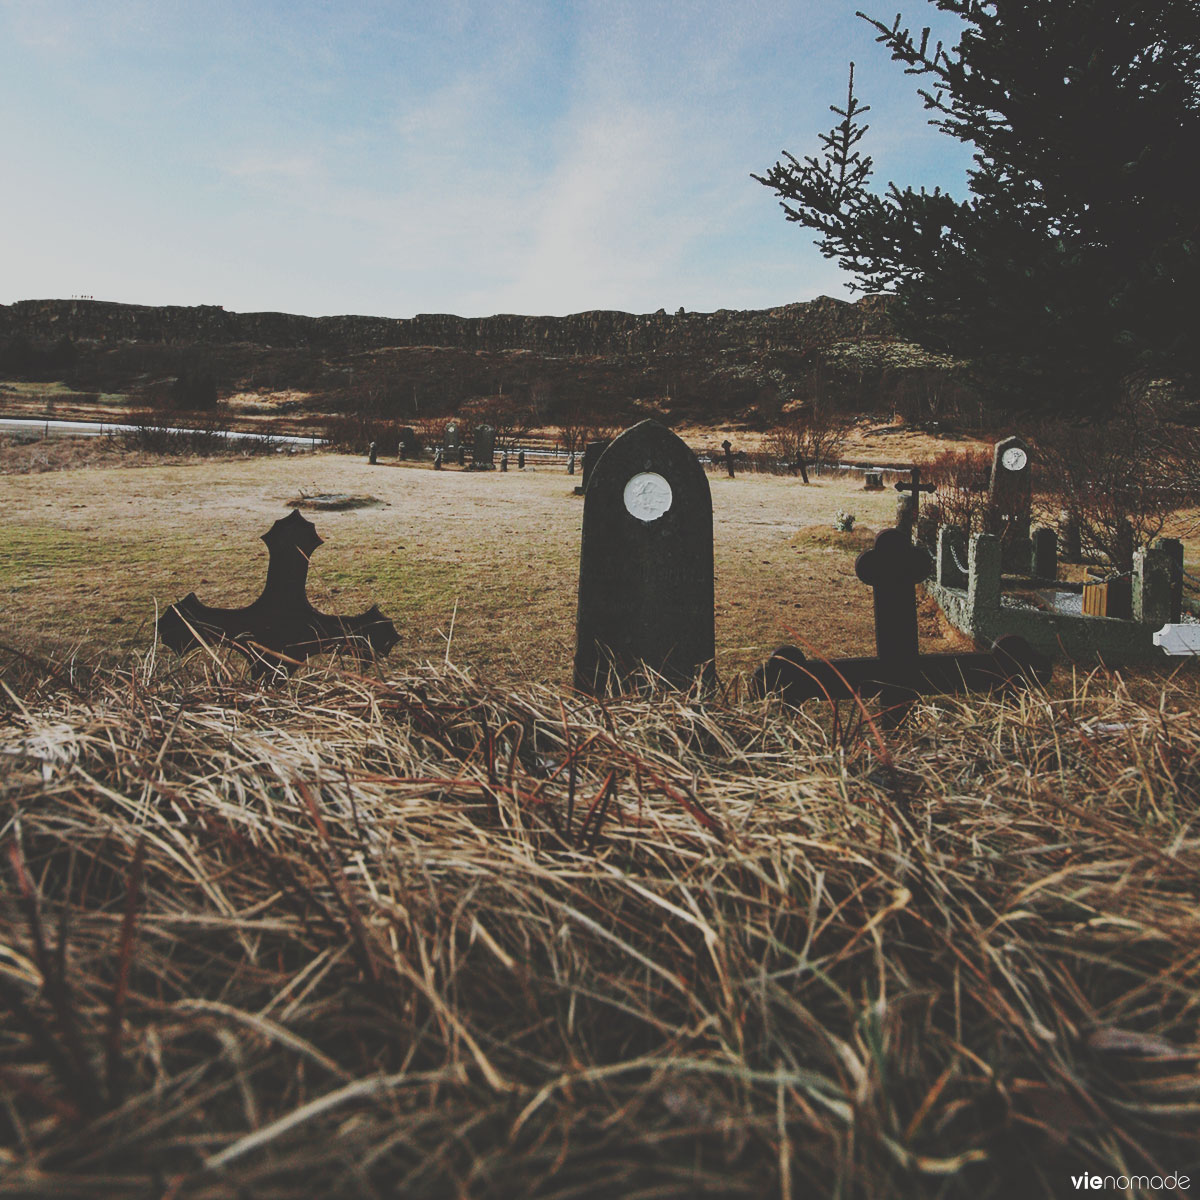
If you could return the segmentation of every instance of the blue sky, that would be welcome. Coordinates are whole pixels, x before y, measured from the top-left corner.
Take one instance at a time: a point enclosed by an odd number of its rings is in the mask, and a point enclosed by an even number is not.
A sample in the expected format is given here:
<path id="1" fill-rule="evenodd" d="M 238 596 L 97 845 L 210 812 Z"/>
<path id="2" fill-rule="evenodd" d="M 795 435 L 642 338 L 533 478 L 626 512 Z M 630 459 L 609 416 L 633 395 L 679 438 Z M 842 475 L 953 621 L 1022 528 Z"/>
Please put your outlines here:
<path id="1" fill-rule="evenodd" d="M 749 174 L 766 172 L 785 148 L 802 158 L 834 120 L 828 105 L 844 101 L 848 62 L 854 59 L 859 98 L 872 106 L 866 149 L 876 161 L 878 184 L 939 185 L 963 196 L 970 151 L 930 128 L 913 80 L 892 62 L 854 10 L 868 0 L 747 0 L 441 3 L 112 0 L 0 0 L 0 301 L 76 295 L 147 304 L 219 304 L 231 310 L 410 316 L 419 312 L 560 314 L 604 307 L 635 312 L 767 307 L 826 294 L 847 297 L 844 278 Z M 904 17 L 956 41 L 953 19 L 911 0 Z"/>

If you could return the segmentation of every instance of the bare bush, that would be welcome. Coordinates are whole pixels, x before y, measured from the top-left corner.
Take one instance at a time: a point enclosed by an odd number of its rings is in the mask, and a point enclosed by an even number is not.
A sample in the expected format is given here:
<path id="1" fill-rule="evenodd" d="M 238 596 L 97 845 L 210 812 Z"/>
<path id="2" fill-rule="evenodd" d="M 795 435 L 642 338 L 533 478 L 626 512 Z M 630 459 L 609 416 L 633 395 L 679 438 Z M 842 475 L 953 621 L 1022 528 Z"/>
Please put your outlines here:
<path id="1" fill-rule="evenodd" d="M 991 456 L 986 450 L 946 451 L 922 466 L 922 473 L 937 489 L 932 507 L 936 506 L 941 524 L 953 525 L 963 530 L 966 538 L 988 527 L 989 483 Z"/>
<path id="2" fill-rule="evenodd" d="M 1125 571 L 1131 569 L 1133 548 L 1146 545 L 1162 532 L 1168 520 L 1200 499 L 1200 474 L 1194 454 L 1200 447 L 1200 437 L 1163 422 L 1149 401 L 1136 399 L 1107 423 L 1086 425 L 1058 421 L 1042 428 L 1036 440 L 1043 467 L 1040 502 L 1049 521 L 1077 523 L 1084 557 L 1102 557 Z"/>
<path id="3" fill-rule="evenodd" d="M 332 448 L 339 449 L 352 453 L 365 453 L 372 442 L 376 444 L 377 453 L 383 455 L 397 455 L 399 447 L 399 427 L 395 422 L 382 416 L 355 412 L 342 414 L 328 418 L 323 425 L 324 436 Z"/>
<path id="4" fill-rule="evenodd" d="M 838 461 L 853 422 L 851 417 L 820 404 L 810 403 L 795 412 L 766 436 L 765 443 L 768 452 L 789 464 L 801 462 L 811 464 L 832 463 Z"/>

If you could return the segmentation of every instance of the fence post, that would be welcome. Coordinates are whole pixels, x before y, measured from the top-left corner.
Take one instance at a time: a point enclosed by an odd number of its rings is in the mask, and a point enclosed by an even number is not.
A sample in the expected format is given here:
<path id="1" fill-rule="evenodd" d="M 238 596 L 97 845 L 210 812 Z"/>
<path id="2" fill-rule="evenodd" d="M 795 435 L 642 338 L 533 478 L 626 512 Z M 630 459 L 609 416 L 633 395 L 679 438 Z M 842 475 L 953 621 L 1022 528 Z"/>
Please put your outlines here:
<path id="1" fill-rule="evenodd" d="M 967 610 L 972 629 L 976 629 L 982 616 L 996 612 L 1000 606 L 1001 578 L 1001 542 L 995 535 L 980 533 L 972 536 L 969 549 L 968 565 Z"/>
<path id="2" fill-rule="evenodd" d="M 1172 581 L 1171 559 L 1163 549 L 1139 549 L 1133 554 L 1132 615 L 1135 621 L 1159 626 L 1171 621 Z"/>
<path id="3" fill-rule="evenodd" d="M 962 528 L 951 525 L 943 525 L 938 529 L 937 540 L 937 581 L 940 586 L 961 589 L 968 587 L 968 576 L 959 567 L 956 558 L 960 561 L 965 551 L 965 543 Z"/>

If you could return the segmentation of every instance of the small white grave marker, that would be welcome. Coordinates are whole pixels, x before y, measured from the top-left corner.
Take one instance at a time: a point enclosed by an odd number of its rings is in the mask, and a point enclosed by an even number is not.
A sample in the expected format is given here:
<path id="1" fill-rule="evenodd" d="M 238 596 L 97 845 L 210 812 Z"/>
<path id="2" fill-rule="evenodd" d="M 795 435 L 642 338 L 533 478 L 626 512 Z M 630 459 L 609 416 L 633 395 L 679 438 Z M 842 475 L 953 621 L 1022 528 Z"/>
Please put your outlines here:
<path id="1" fill-rule="evenodd" d="M 1200 625 L 1192 624 L 1165 624 L 1162 629 L 1153 633 L 1153 643 L 1169 655 L 1176 656 L 1200 654 Z"/>
<path id="2" fill-rule="evenodd" d="M 652 472 L 643 472 L 633 476 L 627 483 L 624 489 L 623 498 L 626 510 L 637 519 L 647 523 L 658 519 L 670 509 L 673 497 L 670 485 L 663 476 Z"/>

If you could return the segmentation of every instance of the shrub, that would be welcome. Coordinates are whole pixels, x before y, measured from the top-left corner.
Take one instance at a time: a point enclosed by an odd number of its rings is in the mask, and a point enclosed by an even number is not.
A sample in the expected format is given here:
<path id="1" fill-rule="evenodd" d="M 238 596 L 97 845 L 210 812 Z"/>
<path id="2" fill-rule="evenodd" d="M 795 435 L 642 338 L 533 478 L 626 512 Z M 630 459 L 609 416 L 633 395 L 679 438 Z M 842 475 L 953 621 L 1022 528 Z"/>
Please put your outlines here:
<path id="1" fill-rule="evenodd" d="M 853 421 L 845 414 L 834 411 L 826 405 L 811 403 L 803 406 L 768 434 L 765 443 L 769 452 L 787 463 L 802 461 L 809 464 L 834 463 L 840 458 L 845 441 Z"/>
<path id="2" fill-rule="evenodd" d="M 1176 513 L 1195 504 L 1200 494 L 1200 484 L 1193 456 L 1195 448 L 1182 430 L 1165 423 L 1149 399 L 1134 397 L 1121 413 L 1105 423 L 1087 424 L 1060 421 L 1044 426 L 1035 438 L 1043 470 L 1040 498 L 1043 515 L 1052 521 L 1077 523 L 1084 557 L 1103 557 L 1121 570 L 1131 570 L 1133 548 L 1147 545 Z"/>
<path id="3" fill-rule="evenodd" d="M 989 482 L 992 456 L 987 450 L 946 451 L 922 466 L 922 472 L 936 487 L 935 499 L 924 507 L 918 524 L 928 521 L 924 513 L 937 514 L 932 540 L 936 540 L 936 525 L 947 524 L 961 528 L 967 538 L 988 528 Z"/>

